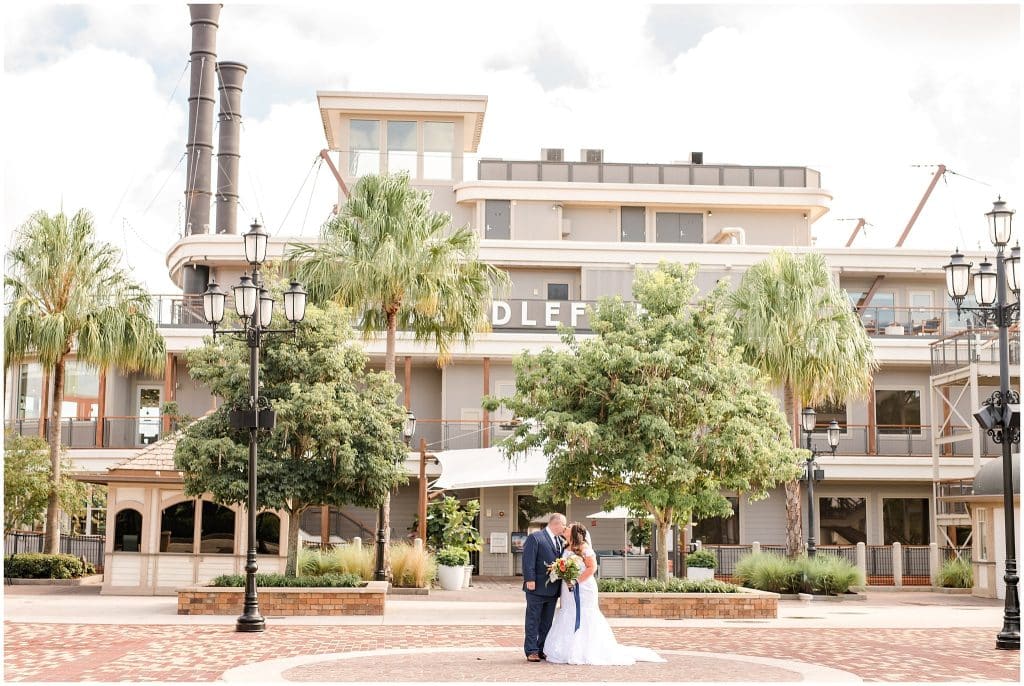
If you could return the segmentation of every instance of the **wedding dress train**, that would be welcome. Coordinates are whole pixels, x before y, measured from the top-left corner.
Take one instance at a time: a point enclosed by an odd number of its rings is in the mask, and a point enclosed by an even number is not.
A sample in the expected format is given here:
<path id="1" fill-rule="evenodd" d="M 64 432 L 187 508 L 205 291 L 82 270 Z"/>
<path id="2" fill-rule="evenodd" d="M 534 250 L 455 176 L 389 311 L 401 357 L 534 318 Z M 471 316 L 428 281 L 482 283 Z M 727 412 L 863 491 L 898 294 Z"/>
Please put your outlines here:
<path id="1" fill-rule="evenodd" d="M 637 662 L 666 662 L 650 648 L 622 645 L 616 641 L 612 629 L 599 609 L 597 582 L 592 576 L 579 585 L 579 628 L 576 630 L 576 596 L 563 584 L 560 597 L 560 604 L 544 644 L 544 650 L 547 661 L 553 663 L 591 665 L 631 665 Z M 589 545 L 584 550 L 585 557 L 596 557 Z"/>

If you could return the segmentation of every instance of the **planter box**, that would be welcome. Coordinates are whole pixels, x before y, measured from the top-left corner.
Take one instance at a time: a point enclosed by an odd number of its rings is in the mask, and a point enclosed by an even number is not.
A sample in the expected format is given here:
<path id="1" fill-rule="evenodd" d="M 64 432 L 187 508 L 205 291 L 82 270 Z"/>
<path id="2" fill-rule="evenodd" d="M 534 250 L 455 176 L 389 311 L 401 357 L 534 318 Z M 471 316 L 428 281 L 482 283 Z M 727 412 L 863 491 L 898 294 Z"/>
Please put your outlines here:
<path id="1" fill-rule="evenodd" d="M 686 574 L 686 579 L 697 581 L 714 579 L 715 572 L 714 568 L 687 567 Z"/>
<path id="2" fill-rule="evenodd" d="M 845 602 L 846 601 L 865 601 L 868 597 L 863 593 L 847 593 L 840 595 L 810 595 L 810 600 L 815 602 L 820 601 Z M 787 600 L 801 600 L 800 595 L 807 595 L 805 594 L 780 594 L 780 599 Z"/>
<path id="3" fill-rule="evenodd" d="M 737 593 L 603 593 L 599 595 L 600 608 L 605 617 L 679 619 L 689 618 L 712 619 L 773 619 L 778 617 L 778 594 L 744 588 Z"/>
<path id="4" fill-rule="evenodd" d="M 280 587 L 258 589 L 260 611 L 265 616 L 348 615 L 383 615 L 388 582 L 372 581 L 358 588 Z M 238 615 L 243 605 L 244 587 L 229 587 L 192 586 L 178 589 L 178 615 Z"/>
<path id="5" fill-rule="evenodd" d="M 406 595 L 427 596 L 430 592 L 430 588 L 406 587 L 400 587 L 390 586 L 388 590 L 388 595 Z"/>
<path id="6" fill-rule="evenodd" d="M 9 585 L 31 585 L 64 586 L 99 585 L 103 583 L 103 576 L 98 574 L 84 577 L 69 579 L 33 579 L 5 577 L 4 582 Z"/>
<path id="7" fill-rule="evenodd" d="M 940 587 L 934 587 L 935 591 L 940 593 L 958 595 L 968 595 L 972 593 L 973 589 L 971 588 L 962 588 Z"/>

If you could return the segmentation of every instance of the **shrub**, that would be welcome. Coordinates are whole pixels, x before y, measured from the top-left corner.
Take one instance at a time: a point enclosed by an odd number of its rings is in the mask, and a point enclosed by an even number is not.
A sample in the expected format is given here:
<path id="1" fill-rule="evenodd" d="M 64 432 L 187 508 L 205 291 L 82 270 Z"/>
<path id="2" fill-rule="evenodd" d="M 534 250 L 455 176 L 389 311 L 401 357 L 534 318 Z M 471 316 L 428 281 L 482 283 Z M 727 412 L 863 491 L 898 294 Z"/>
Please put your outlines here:
<path id="1" fill-rule="evenodd" d="M 700 549 L 693 553 L 686 556 L 686 563 L 687 567 L 714 569 L 719 565 L 716 556 L 712 551 L 704 549 Z"/>
<path id="2" fill-rule="evenodd" d="M 717 580 L 707 580 L 695 581 L 678 578 L 671 578 L 664 582 L 656 579 L 598 579 L 598 587 L 600 592 L 638 592 L 661 593 L 735 593 L 740 590 L 737 586 Z"/>
<path id="3" fill-rule="evenodd" d="M 27 553 L 7 557 L 4 561 L 4 576 L 14 578 L 37 579 L 67 579 L 78 578 L 95 572 L 94 566 L 72 555 L 63 554 Z"/>
<path id="4" fill-rule="evenodd" d="M 345 545 L 323 550 L 316 548 L 308 548 L 299 551 L 297 563 L 297 573 L 302 576 L 315 576 L 327 574 L 353 574 L 365 580 L 372 580 L 374 576 L 374 550 L 372 546 L 361 546 Z"/>
<path id="5" fill-rule="evenodd" d="M 451 546 L 447 546 L 439 550 L 436 556 L 437 564 L 451 567 L 464 566 L 469 564 L 469 554 L 467 550 Z"/>
<path id="6" fill-rule="evenodd" d="M 263 574 L 257 573 L 256 578 L 257 587 L 318 587 L 351 588 L 361 587 L 364 583 L 361 578 L 353 574 L 325 574 L 313 576 L 307 576 L 289 577 L 279 573 Z M 221 575 L 213 579 L 209 585 L 216 587 L 245 587 L 245 575 Z"/>
<path id="7" fill-rule="evenodd" d="M 973 587 L 973 570 L 970 562 L 958 557 L 944 562 L 936 578 L 937 585 L 948 588 L 969 588 Z"/>
<path id="8" fill-rule="evenodd" d="M 846 593 L 851 586 L 864 584 L 864 580 L 860 570 L 845 560 L 834 555 L 820 554 L 813 558 L 803 557 L 793 560 L 771 553 L 757 553 L 742 557 L 737 563 L 734 575 L 745 586 L 767 591 L 790 594 L 802 592 L 835 595 Z"/>
<path id="9" fill-rule="evenodd" d="M 394 587 L 425 588 L 429 587 L 436 575 L 436 563 L 433 558 L 424 548 L 417 549 L 412 545 L 404 542 L 393 544 L 390 549 L 391 555 L 391 565 Z"/>

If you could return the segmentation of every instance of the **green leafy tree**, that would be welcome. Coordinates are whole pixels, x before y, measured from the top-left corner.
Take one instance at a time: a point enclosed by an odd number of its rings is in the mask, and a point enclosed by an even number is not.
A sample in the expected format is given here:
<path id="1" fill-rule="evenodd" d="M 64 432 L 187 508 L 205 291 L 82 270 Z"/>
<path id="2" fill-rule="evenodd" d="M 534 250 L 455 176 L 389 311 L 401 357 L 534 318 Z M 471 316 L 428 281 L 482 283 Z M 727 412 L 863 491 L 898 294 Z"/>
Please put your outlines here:
<path id="1" fill-rule="evenodd" d="M 479 500 L 474 499 L 462 504 L 456 497 L 446 496 L 442 499 L 429 504 L 427 510 L 427 544 L 433 551 L 449 546 L 462 548 L 466 550 L 481 550 L 482 538 L 473 523 L 480 510 Z M 411 528 L 412 532 L 418 530 L 418 515 Z"/>
<path id="2" fill-rule="evenodd" d="M 4 454 L 4 530 L 8 531 L 41 519 L 47 508 L 51 486 L 51 468 L 47 443 L 41 438 L 15 435 L 9 432 L 5 437 Z M 86 492 L 85 485 L 73 479 L 63 479 L 58 493 L 61 510 L 73 517 L 84 511 Z M 70 468 L 70 461 L 62 454 L 62 466 L 65 471 Z"/>
<path id="3" fill-rule="evenodd" d="M 840 402 L 867 395 L 877 365 L 870 340 L 848 300 L 846 293 L 838 287 L 823 257 L 816 253 L 795 255 L 779 250 L 747 271 L 737 289 L 730 295 L 728 303 L 733 316 L 736 340 L 742 347 L 744 360 L 759 369 L 783 390 L 785 411 L 790 420 L 793 445 L 800 446 L 800 407 L 825 401 Z M 799 481 L 791 480 L 785 484 L 787 531 L 786 540 L 787 554 L 792 557 L 798 555 L 803 546 Z"/>
<path id="4" fill-rule="evenodd" d="M 275 429 L 260 434 L 257 468 L 257 500 L 260 508 L 282 509 L 289 513 L 287 575 L 295 575 L 300 516 L 311 505 L 336 505 L 378 506 L 392 489 L 405 482 L 404 459 L 407 452 L 399 436 L 406 415 L 395 401 L 397 386 L 392 375 L 366 371 L 367 357 L 357 345 L 345 344 L 351 333 L 348 313 L 331 303 L 321 309 L 310 304 L 295 336 L 265 337 L 261 351 L 261 394 L 278 414 Z M 232 407 L 246 407 L 249 399 L 248 348 L 244 342 L 224 337 L 185 354 L 192 376 L 226 401 L 218 410 L 184 429 L 176 445 L 175 464 L 184 473 L 185 491 L 189 496 L 210 492 L 217 501 L 226 505 L 247 502 L 249 430 L 230 429 L 227 414 Z M 285 321 L 275 319 L 275 328 L 285 328 Z"/>
<path id="5" fill-rule="evenodd" d="M 413 188 L 406 173 L 391 175 L 367 175 L 360 178 L 339 214 L 323 226 L 318 245 L 297 244 L 289 258 L 297 262 L 298 278 L 306 285 L 312 302 L 334 301 L 359 313 L 365 336 L 384 331 L 386 340 L 384 367 L 388 374 L 395 373 L 395 342 L 398 329 L 411 331 L 417 340 L 430 342 L 437 346 L 439 363 L 449 360 L 451 346 L 460 338 L 468 347 L 475 333 L 489 330 L 488 311 L 493 290 L 508 284 L 507 274 L 477 259 L 477 238 L 467 226 L 452 229 L 450 214 L 430 210 L 430 193 Z M 383 504 L 383 528 L 385 532 L 385 567 L 389 574 L 390 495 Z"/>
<path id="6" fill-rule="evenodd" d="M 152 298 L 120 265 L 120 252 L 112 245 L 98 241 L 91 214 L 82 209 L 69 219 L 63 212 L 51 216 L 40 210 L 15 232 L 7 260 L 5 287 L 9 307 L 4 324 L 5 343 L 4 368 L 33 355 L 53 381 L 48 423 L 48 442 L 51 467 L 44 550 L 55 555 L 59 550 L 60 497 L 62 480 L 60 422 L 64 393 L 66 359 L 74 350 L 77 360 L 104 369 L 112 365 L 126 372 L 140 371 L 155 374 L 162 370 L 165 360 L 164 341 L 150 315 Z"/>
<path id="7" fill-rule="evenodd" d="M 561 331 L 566 350 L 547 349 L 536 355 L 525 353 L 516 360 L 517 385 L 515 396 L 504 403 L 524 420 L 504 445 L 510 456 L 531 447 L 541 447 L 551 459 L 541 495 L 565 501 L 569 496 L 589 498 L 608 497 L 607 507 L 625 506 L 635 513 L 651 513 L 658 535 L 658 578 L 668 578 L 667 537 L 673 524 L 687 524 L 692 516 L 726 516 L 732 508 L 720 489 L 743 491 L 752 499 L 765 497 L 772 486 L 796 475 L 796 454 L 788 440 L 786 423 L 760 372 L 742 362 L 723 303 L 726 293 L 724 284 L 693 306 L 695 265 L 662 264 L 657 271 L 638 275 L 633 292 L 642 309 L 615 299 L 603 299 L 590 318 L 595 338 L 580 340 L 570 330 Z"/>

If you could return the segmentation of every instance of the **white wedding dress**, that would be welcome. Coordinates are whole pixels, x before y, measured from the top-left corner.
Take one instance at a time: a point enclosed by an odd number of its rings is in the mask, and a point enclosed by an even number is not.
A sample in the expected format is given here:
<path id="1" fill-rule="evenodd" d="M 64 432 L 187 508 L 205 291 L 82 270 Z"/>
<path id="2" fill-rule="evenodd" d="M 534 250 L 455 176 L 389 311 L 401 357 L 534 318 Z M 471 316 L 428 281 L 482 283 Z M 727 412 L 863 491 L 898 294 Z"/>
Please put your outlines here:
<path id="1" fill-rule="evenodd" d="M 548 663 L 599 665 L 631 665 L 638 661 L 647 662 L 666 662 L 651 649 L 618 644 L 609 624 L 599 609 L 597 582 L 592 576 L 579 585 L 580 615 L 579 629 L 575 630 L 576 614 L 576 603 L 574 594 L 563 583 L 560 598 L 560 607 L 556 611 L 552 625 L 544 643 L 544 650 Z M 584 557 L 597 557 L 588 544 L 584 549 Z M 571 553 L 567 550 L 562 557 Z"/>

